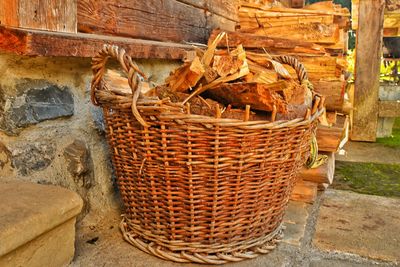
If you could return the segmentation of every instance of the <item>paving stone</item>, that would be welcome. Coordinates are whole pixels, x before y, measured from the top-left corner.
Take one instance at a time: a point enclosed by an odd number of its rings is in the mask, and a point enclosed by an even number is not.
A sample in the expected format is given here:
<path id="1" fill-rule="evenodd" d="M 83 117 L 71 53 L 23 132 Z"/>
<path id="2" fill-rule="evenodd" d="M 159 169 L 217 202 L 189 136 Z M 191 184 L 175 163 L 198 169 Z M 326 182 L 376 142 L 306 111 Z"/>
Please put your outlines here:
<path id="1" fill-rule="evenodd" d="M 378 265 L 375 263 L 368 263 L 364 262 L 360 263 L 356 262 L 352 262 L 348 260 L 330 259 L 320 259 L 318 260 L 312 260 L 310 263 L 309 267 L 358 267 L 369 267 L 388 266 L 387 264 Z"/>
<path id="2" fill-rule="evenodd" d="M 290 201 L 287 208 L 283 221 L 286 228 L 284 231 L 284 235 L 283 242 L 296 246 L 300 246 L 305 234 L 305 230 L 307 222 L 309 215 L 309 211 L 310 205 L 302 202 Z"/>
<path id="3" fill-rule="evenodd" d="M 21 128 L 47 120 L 70 116 L 74 114 L 74 100 L 71 91 L 68 87 L 59 86 L 55 84 L 51 84 L 43 80 L 38 80 L 24 79 L 15 85 L 19 88 L 15 90 L 1 89 L 0 93 L 5 96 L 0 101 L 0 114 L 2 119 L 0 121 L 0 129 L 6 133 L 12 135 L 18 134 Z M 10 94 L 12 92 L 16 92 L 16 95 Z"/>
<path id="4" fill-rule="evenodd" d="M 322 250 L 345 252 L 380 260 L 396 262 L 400 262 L 399 243 L 400 245 L 400 199 L 390 198 L 360 194 L 337 190 L 327 190 L 324 196 L 317 221 L 317 226 L 313 242 L 316 247 Z"/>
<path id="5" fill-rule="evenodd" d="M 118 228 L 121 219 L 118 213 L 110 214 L 107 219 L 94 225 L 88 224 L 78 227 L 77 246 L 76 256 L 70 267 L 102 266 L 107 267 L 131 266 L 138 267 L 174 267 L 178 266 L 187 267 L 204 267 L 209 265 L 188 263 L 182 264 L 170 261 L 166 261 L 149 254 L 145 253 L 123 240 L 121 233 Z M 239 267 L 278 267 L 291 266 L 291 258 L 289 254 L 278 246 L 275 250 L 268 254 L 260 256 L 254 259 L 233 263 L 225 264 L 220 266 Z"/>
<path id="6" fill-rule="evenodd" d="M 80 212 L 82 207 L 82 199 L 75 193 L 60 187 L 43 185 L 17 181 L 0 183 L 0 208 L 1 212 L 0 219 L 0 266 L 61 266 L 67 264 L 72 258 L 74 253 L 75 219 Z"/>
<path id="7" fill-rule="evenodd" d="M 25 176 L 31 174 L 32 172 L 42 170 L 48 167 L 54 159 L 56 150 L 55 144 L 51 141 L 40 141 L 42 142 L 25 143 L 21 143 L 16 147 L 12 149 L 12 165 L 17 169 L 20 174 Z"/>

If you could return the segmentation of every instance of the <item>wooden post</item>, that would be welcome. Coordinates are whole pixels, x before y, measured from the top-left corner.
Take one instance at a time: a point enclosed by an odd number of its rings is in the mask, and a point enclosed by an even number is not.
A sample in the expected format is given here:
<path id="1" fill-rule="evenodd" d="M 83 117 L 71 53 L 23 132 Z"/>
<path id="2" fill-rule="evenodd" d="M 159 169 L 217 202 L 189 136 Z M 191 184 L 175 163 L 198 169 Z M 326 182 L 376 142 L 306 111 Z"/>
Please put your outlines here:
<path id="1" fill-rule="evenodd" d="M 355 83 L 353 122 L 351 137 L 352 140 L 361 141 L 375 141 L 377 128 L 378 116 L 378 98 L 379 86 L 380 60 L 381 56 L 385 0 L 359 0 L 359 11 L 356 50 Z"/>

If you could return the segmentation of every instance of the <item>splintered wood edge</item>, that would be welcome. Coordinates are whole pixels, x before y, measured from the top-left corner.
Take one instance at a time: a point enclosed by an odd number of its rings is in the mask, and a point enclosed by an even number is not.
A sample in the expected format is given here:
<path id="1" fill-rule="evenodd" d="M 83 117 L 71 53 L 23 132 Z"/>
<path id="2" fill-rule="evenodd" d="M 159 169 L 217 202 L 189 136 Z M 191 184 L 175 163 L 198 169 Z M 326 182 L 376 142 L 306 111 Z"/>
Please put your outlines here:
<path id="1" fill-rule="evenodd" d="M 104 44 L 109 44 L 116 45 L 124 49 L 133 58 L 152 59 L 161 59 L 182 60 L 186 58 L 189 52 L 193 50 L 193 46 L 184 44 L 137 39 L 81 33 L 69 33 L 53 32 L 0 26 L 0 51 L 32 56 L 58 56 L 81 57 L 94 57 Z"/>

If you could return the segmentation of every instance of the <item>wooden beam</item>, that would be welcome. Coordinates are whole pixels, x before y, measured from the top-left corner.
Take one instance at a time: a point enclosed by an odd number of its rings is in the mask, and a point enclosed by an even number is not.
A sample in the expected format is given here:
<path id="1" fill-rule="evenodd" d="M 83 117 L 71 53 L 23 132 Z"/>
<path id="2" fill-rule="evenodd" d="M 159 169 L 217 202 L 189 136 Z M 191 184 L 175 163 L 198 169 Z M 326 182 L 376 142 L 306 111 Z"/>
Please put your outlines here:
<path id="1" fill-rule="evenodd" d="M 305 168 L 302 169 L 299 175 L 299 178 L 303 179 L 304 181 L 308 181 L 320 184 L 324 183 L 328 184 L 332 184 L 334 178 L 335 164 L 335 155 L 332 151 L 327 153 L 320 153 L 328 156 L 328 159 L 326 163 L 316 168 L 311 169 Z"/>
<path id="2" fill-rule="evenodd" d="M 358 27 L 356 49 L 355 84 L 353 123 L 351 139 L 359 141 L 375 141 L 378 121 L 378 99 L 379 83 L 380 61 L 382 46 L 383 24 L 385 1 L 381 0 L 372 1 L 368 0 L 360 0 L 359 5 L 359 10 Z"/>
<path id="3" fill-rule="evenodd" d="M 134 58 L 182 59 L 187 56 L 187 51 L 193 49 L 192 46 L 174 43 L 152 41 L 119 37 L 102 36 L 93 34 L 85 34 L 81 33 L 77 34 L 51 32 L 36 30 L 31 30 L 11 28 L 0 26 L 0 51 L 10 52 L 22 55 L 37 56 L 61 56 L 84 57 L 94 57 L 104 44 L 112 44 L 123 48 Z"/>
<path id="4" fill-rule="evenodd" d="M 400 100 L 396 100 L 398 101 L 379 101 L 379 117 L 400 117 Z"/>
<path id="5" fill-rule="evenodd" d="M 236 21 L 238 21 L 238 1 L 218 0 L 203 0 L 199 1 L 187 0 L 143 0 L 139 1 L 121 0 L 78 0 L 78 29 L 80 32 L 112 35 L 129 37 L 162 41 L 171 41 L 178 42 L 185 41 L 202 43 L 206 43 L 211 28 L 220 28 L 226 30 L 234 30 Z"/>
<path id="6" fill-rule="evenodd" d="M 316 92 L 326 97 L 325 105 L 327 110 L 337 111 L 341 111 L 343 107 L 344 99 L 345 87 L 347 83 L 346 81 L 339 79 L 333 80 L 313 80 L 311 81 L 313 85 Z"/>

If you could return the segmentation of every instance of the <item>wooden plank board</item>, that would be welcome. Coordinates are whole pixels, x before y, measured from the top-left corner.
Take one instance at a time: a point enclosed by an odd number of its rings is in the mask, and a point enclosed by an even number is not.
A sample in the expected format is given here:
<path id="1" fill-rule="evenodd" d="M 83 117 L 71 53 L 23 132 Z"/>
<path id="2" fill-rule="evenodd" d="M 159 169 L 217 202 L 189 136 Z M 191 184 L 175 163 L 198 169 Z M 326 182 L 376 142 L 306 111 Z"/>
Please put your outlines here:
<path id="1" fill-rule="evenodd" d="M 302 179 L 298 179 L 298 180 L 294 186 L 290 199 L 291 200 L 308 203 L 313 203 L 316 199 L 318 192 L 318 184 L 313 182 L 307 181 L 303 181 Z"/>
<path id="2" fill-rule="evenodd" d="M 45 30 L 52 31 L 77 33 L 77 4 L 76 0 L 38 0 L 34 1 L 28 0 L 10 0 L 8 1 L 0 1 L 0 18 L 1 24 L 6 26 Z"/>
<path id="3" fill-rule="evenodd" d="M 327 153 L 325 152 L 320 154 L 324 155 L 328 155 L 328 159 L 326 163 L 316 168 L 311 169 L 305 168 L 302 169 L 298 177 L 305 181 L 308 181 L 320 184 L 324 183 L 327 184 L 332 184 L 334 178 L 335 164 L 335 155 L 332 151 Z"/>
<path id="4" fill-rule="evenodd" d="M 84 57 L 93 57 L 102 48 L 104 44 L 111 44 L 119 46 L 125 49 L 129 55 L 135 58 L 149 58 L 172 59 L 182 59 L 187 56 L 187 52 L 194 48 L 192 46 L 173 43 L 161 42 L 118 37 L 113 37 L 79 33 L 77 34 L 50 32 L 37 30 L 30 30 L 10 28 L 0 26 L 0 51 L 10 52 L 22 55 L 43 56 L 61 56 Z"/>
<path id="5" fill-rule="evenodd" d="M 395 100 L 393 101 L 379 101 L 379 117 L 400 117 L 400 100 Z"/>
<path id="6" fill-rule="evenodd" d="M 359 5 L 359 22 L 357 35 L 356 48 L 355 85 L 353 123 L 352 128 L 351 139 L 359 141 L 375 141 L 378 119 L 378 98 L 379 84 L 380 60 L 382 47 L 383 17 L 385 4 L 384 0 L 368 1 L 370 0 L 360 0 Z"/>

